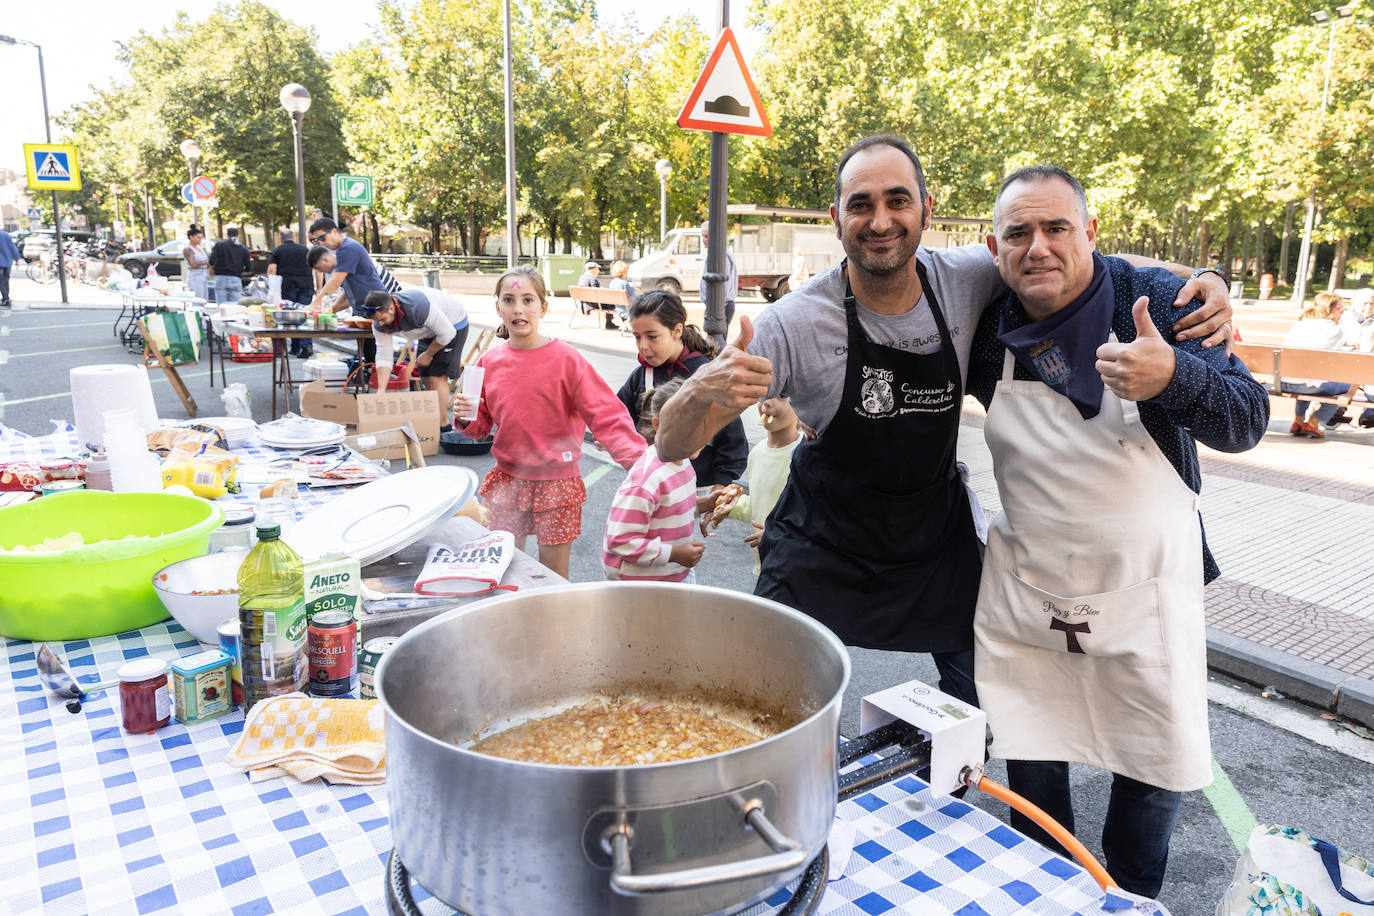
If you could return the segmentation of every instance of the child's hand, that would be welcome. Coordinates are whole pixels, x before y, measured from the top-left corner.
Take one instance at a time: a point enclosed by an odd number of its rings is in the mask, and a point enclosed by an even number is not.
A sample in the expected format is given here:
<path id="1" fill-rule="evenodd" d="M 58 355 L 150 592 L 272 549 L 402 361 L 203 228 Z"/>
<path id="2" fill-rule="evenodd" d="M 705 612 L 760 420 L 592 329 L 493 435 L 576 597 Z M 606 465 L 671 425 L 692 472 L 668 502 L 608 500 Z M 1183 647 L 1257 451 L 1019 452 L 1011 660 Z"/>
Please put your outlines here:
<path id="1" fill-rule="evenodd" d="M 757 549 L 760 543 L 762 535 L 764 531 L 764 525 L 756 521 L 750 521 L 753 529 L 744 539 L 745 543 L 751 547 Z"/>
<path id="2" fill-rule="evenodd" d="M 697 515 L 708 514 L 714 510 L 719 495 L 725 488 L 721 485 L 717 484 L 704 491 L 699 490 L 696 497 L 695 510 Z"/>
<path id="3" fill-rule="evenodd" d="M 470 421 L 461 418 L 469 416 L 475 416 L 481 400 L 467 397 L 460 393 L 453 395 L 450 405 L 454 414 L 453 420 L 455 425 L 465 427 Z"/>
<path id="4" fill-rule="evenodd" d="M 704 542 L 694 541 L 684 544 L 674 545 L 671 550 L 669 560 L 686 568 L 694 567 L 700 562 L 706 546 Z"/>

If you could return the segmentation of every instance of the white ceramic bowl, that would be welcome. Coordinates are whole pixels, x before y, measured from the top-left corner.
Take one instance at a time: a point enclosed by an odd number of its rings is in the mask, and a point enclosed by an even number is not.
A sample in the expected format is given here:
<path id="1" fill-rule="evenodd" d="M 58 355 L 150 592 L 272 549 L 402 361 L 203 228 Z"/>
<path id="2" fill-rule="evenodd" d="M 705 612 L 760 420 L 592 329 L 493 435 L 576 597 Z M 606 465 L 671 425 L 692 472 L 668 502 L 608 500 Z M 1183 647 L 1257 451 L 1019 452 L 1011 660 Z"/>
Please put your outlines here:
<path id="1" fill-rule="evenodd" d="M 152 583 L 159 598 L 175 620 L 201 642 L 214 646 L 218 645 L 217 627 L 221 622 L 238 616 L 237 572 L 248 552 L 241 549 L 220 552 L 186 559 L 163 568 L 153 578 Z M 193 591 L 233 590 L 224 594 L 192 594 Z"/>

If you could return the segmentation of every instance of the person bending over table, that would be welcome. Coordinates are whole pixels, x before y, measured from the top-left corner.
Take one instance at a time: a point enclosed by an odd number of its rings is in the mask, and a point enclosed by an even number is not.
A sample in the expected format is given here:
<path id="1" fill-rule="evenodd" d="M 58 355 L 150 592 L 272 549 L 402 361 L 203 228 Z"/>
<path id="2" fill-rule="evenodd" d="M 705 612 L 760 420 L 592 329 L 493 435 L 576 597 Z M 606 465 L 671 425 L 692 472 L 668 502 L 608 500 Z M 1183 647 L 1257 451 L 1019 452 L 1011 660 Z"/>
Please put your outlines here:
<path id="1" fill-rule="evenodd" d="M 389 377 L 393 363 L 393 335 L 408 341 L 418 341 L 421 349 L 415 360 L 416 374 L 441 398 L 441 411 L 446 412 L 450 394 L 450 379 L 455 378 L 461 369 L 462 350 L 468 334 L 468 320 L 466 309 L 457 296 L 432 288 L 423 287 L 404 290 L 396 294 L 373 291 L 364 302 L 364 309 L 372 311 L 378 385 Z M 448 431 L 452 427 L 446 417 L 440 431 Z"/>
<path id="2" fill-rule="evenodd" d="M 1174 335 L 1172 306 L 1183 283 L 1166 270 L 1138 268 L 1095 251 L 1097 226 L 1080 185 L 1068 172 L 1052 166 L 1031 166 L 1011 173 L 998 194 L 987 244 L 1010 292 L 979 321 L 970 358 L 969 391 L 988 408 L 984 428 L 1002 508 L 989 531 L 974 620 L 976 688 L 992 735 L 991 756 L 1007 759 L 1009 786 L 1074 831 L 1068 762 L 1085 763 L 1114 773 L 1102 842 L 1108 872 L 1125 890 L 1151 898 L 1158 896 L 1182 794 L 1211 784 L 1203 585 L 1220 574 L 1205 542 L 1199 510 L 1200 475 L 1196 441 L 1229 453 L 1256 446 L 1269 423 L 1269 398 L 1237 357 Z M 1055 841 L 1031 820 L 1013 809 L 1012 826 L 1053 849 Z"/>
<path id="3" fill-rule="evenodd" d="M 347 302 L 357 311 L 371 291 L 400 292 L 402 286 L 390 274 L 379 268 L 365 248 L 358 242 L 344 235 L 333 220 L 323 217 L 311 224 L 309 235 L 310 244 L 322 246 L 333 254 L 333 264 L 327 268 L 312 262 L 312 267 L 330 273 L 329 280 L 315 293 L 310 306 L 318 306 L 326 296 L 332 295 L 342 287 L 347 292 Z M 346 306 L 341 302 L 337 302 L 333 311 L 340 311 Z"/>
<path id="4" fill-rule="evenodd" d="M 761 572 L 754 592 L 810 614 L 851 646 L 932 653 L 942 691 L 977 705 L 973 676 L 973 614 L 981 568 L 980 547 L 969 497 L 955 458 L 967 356 L 979 314 L 1006 292 L 987 247 L 918 248 L 933 207 L 919 159 L 904 140 L 885 134 L 858 141 L 838 161 L 831 215 L 847 258 L 763 311 L 756 330 L 746 315 L 735 343 L 694 373 L 662 412 L 656 447 L 664 461 L 681 460 L 706 444 L 727 423 L 764 398 L 788 396 L 799 418 L 819 434 L 794 451 L 789 479 L 760 541 Z M 1210 306 L 1189 314 L 1190 336 L 1205 338 L 1229 319 L 1229 294 L 1224 280 L 1192 281 L 1182 302 L 1206 287 Z"/>
<path id="5" fill-rule="evenodd" d="M 351 312 L 360 317 L 371 317 L 363 306 L 367 292 L 379 291 L 367 288 L 357 300 L 353 300 L 353 287 L 344 281 L 344 274 L 337 270 L 337 257 L 335 251 L 318 244 L 311 248 L 307 257 L 308 266 L 326 277 L 321 282 L 319 291 L 312 300 L 312 305 L 321 301 L 324 297 L 341 290 L 343 294 L 334 301 L 332 311 L 337 313 L 351 307 Z M 400 292 L 402 287 L 385 267 L 372 261 L 368 258 L 382 287 L 381 292 Z M 376 357 L 376 343 L 371 337 L 363 340 L 363 358 L 366 363 L 374 362 Z"/>

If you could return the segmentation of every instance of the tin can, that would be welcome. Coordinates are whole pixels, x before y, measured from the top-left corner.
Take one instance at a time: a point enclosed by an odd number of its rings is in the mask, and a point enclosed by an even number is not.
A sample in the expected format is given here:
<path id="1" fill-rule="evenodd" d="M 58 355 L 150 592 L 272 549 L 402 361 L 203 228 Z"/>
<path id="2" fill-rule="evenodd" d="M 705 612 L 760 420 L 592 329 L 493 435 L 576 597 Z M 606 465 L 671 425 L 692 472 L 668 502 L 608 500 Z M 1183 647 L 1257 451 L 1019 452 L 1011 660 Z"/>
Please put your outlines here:
<path id="1" fill-rule="evenodd" d="M 85 481 L 69 479 L 54 479 L 39 485 L 37 491 L 39 495 L 51 495 L 57 493 L 74 491 L 75 490 L 85 489 Z"/>
<path id="2" fill-rule="evenodd" d="M 369 640 L 364 644 L 359 659 L 359 696 L 364 699 L 376 699 L 375 680 L 376 670 L 384 654 L 398 641 L 400 637 L 385 637 Z"/>
<path id="3" fill-rule="evenodd" d="M 357 625 L 351 612 L 342 609 L 317 612 L 309 624 L 307 647 L 310 670 L 310 693 L 315 696 L 328 697 L 346 696 L 358 687 Z"/>
<path id="4" fill-rule="evenodd" d="M 175 716 L 178 721 L 188 725 L 225 714 L 231 710 L 231 657 L 223 650 L 211 649 L 182 658 L 172 664 L 173 688 Z"/>
<path id="5" fill-rule="evenodd" d="M 238 618 L 230 618 L 221 623 L 217 628 L 220 647 L 231 659 L 231 697 L 234 706 L 242 706 L 244 701 L 239 630 L 240 624 Z"/>

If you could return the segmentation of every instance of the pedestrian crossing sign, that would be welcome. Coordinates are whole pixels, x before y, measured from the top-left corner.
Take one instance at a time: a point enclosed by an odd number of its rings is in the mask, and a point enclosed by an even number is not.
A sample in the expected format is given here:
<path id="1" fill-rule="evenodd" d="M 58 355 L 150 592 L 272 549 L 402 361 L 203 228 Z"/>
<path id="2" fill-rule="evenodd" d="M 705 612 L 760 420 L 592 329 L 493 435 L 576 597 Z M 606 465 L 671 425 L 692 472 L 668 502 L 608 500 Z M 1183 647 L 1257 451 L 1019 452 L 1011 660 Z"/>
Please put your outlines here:
<path id="1" fill-rule="evenodd" d="M 80 190 L 81 184 L 76 146 L 60 144 L 23 144 L 28 180 L 28 187 L 33 190 Z"/>

